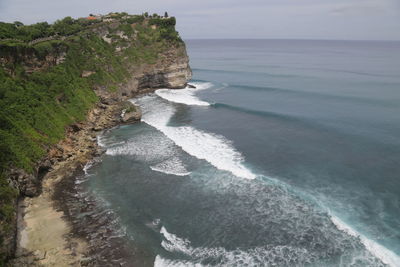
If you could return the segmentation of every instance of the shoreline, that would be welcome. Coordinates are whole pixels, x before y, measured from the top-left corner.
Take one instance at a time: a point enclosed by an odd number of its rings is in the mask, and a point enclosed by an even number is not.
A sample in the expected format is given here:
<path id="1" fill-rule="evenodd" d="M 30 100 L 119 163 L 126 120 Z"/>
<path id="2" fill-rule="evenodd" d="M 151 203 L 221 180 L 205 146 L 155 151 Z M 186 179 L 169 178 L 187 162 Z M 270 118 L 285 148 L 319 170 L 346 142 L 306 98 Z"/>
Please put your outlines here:
<path id="1" fill-rule="evenodd" d="M 121 113 L 124 108 L 123 101 L 113 104 L 105 104 L 98 102 L 88 113 L 85 121 L 72 125 L 67 129 L 65 138 L 49 150 L 48 157 L 57 159 L 42 180 L 42 193 L 37 197 L 20 199 L 18 205 L 17 236 L 16 253 L 15 258 L 10 261 L 10 266 L 93 266 L 97 260 L 93 256 L 93 249 L 87 236 L 79 232 L 74 225 L 73 215 L 68 210 L 68 201 L 65 193 L 70 193 L 77 177 L 83 173 L 83 169 L 87 163 L 100 156 L 104 151 L 98 146 L 96 137 L 103 131 L 127 123 L 121 120 Z M 143 90 L 144 94 L 154 90 Z"/>

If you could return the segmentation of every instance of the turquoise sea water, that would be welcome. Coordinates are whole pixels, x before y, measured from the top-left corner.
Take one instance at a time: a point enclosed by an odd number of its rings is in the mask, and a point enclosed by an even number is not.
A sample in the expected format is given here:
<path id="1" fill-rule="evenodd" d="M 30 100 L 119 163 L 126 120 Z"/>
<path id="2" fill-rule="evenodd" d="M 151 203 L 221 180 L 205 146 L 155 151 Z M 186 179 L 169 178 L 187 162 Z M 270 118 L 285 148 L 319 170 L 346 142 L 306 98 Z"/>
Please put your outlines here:
<path id="1" fill-rule="evenodd" d="M 215 266 L 335 266 L 400 266 L 400 42 L 386 42 L 256 40 L 189 40 L 187 45 L 193 71 L 193 82 L 198 89 L 161 90 L 133 101 L 143 109 L 143 121 L 138 124 L 119 127 L 100 136 L 98 141 L 107 151 L 100 161 L 88 169 L 84 186 L 118 216 L 120 227 L 133 246 L 138 246 L 147 251 L 156 266 L 188 266 L 196 264 Z"/>

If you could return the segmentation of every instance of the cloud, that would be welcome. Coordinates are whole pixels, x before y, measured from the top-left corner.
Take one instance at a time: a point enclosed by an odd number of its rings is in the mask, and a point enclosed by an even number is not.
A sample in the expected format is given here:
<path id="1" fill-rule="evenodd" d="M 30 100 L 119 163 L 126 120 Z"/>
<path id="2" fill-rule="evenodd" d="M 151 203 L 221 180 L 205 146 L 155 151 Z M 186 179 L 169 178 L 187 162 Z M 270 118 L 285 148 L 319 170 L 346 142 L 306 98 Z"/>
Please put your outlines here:
<path id="1" fill-rule="evenodd" d="M 387 10 L 389 6 L 390 5 L 384 4 L 386 0 L 383 0 L 378 2 L 376 1 L 364 1 L 361 3 L 355 3 L 355 2 L 338 6 L 333 8 L 330 12 L 337 15 L 363 15 L 384 14 Z"/>
<path id="2" fill-rule="evenodd" d="M 81 17 L 93 13 L 107 13 L 113 11 L 125 11 L 131 13 L 141 13 L 147 11 L 151 13 L 162 13 L 166 11 L 178 19 L 178 29 L 184 38 L 301 38 L 324 39 L 400 39 L 400 7 L 399 0 L 245 0 L 204 0 L 200 1 L 180 0 L 111 0 L 66 0 L 0 0 L 0 20 L 11 21 L 19 20 L 25 23 L 30 23 L 47 20 L 51 22 L 55 20 L 66 16 Z"/>

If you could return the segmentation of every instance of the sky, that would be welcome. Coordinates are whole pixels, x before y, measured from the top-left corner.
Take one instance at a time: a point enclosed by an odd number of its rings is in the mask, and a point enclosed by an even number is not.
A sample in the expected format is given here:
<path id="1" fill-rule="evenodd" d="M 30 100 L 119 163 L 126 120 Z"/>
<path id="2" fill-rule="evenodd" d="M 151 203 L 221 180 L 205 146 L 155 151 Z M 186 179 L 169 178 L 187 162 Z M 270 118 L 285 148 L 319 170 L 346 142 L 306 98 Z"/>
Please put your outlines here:
<path id="1" fill-rule="evenodd" d="M 184 39 L 219 38 L 291 39 L 328 39 L 351 40 L 400 40 L 400 0 L 240 0 L 203 0 L 199 1 L 183 0 L 0 0 L 0 20 L 9 22 L 20 21 L 27 24 L 44 21 L 52 22 L 65 16 L 80 17 L 86 16 L 90 13 L 99 14 L 106 14 L 113 11 L 140 14 L 144 12 L 164 14 L 167 10 L 169 15 L 177 17 L 177 29 Z"/>

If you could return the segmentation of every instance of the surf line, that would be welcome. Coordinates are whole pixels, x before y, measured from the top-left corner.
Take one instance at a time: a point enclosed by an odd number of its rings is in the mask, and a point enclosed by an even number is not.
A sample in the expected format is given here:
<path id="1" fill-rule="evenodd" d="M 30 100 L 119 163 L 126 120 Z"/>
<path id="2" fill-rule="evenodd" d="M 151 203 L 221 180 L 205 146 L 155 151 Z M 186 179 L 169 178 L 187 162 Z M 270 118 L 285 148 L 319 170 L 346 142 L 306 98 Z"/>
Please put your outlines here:
<path id="1" fill-rule="evenodd" d="M 137 99 L 131 100 L 140 106 L 143 112 L 142 121 L 155 128 L 161 132 L 187 153 L 199 159 L 203 159 L 218 169 L 230 172 L 237 177 L 249 179 L 255 179 L 256 175 L 243 165 L 244 161 L 243 155 L 235 149 L 231 141 L 220 135 L 199 130 L 191 126 L 182 126 L 174 127 L 168 125 L 171 118 L 176 111 L 173 105 L 161 100 L 164 99 L 171 101 L 162 96 L 147 96 Z M 185 89 L 175 90 L 178 91 L 183 91 L 182 95 L 191 95 L 191 103 L 194 103 L 193 98 L 198 99 L 195 101 L 200 101 L 192 92 Z M 211 83 L 207 83 L 201 87 L 197 83 L 197 86 L 205 89 L 211 87 Z"/>

